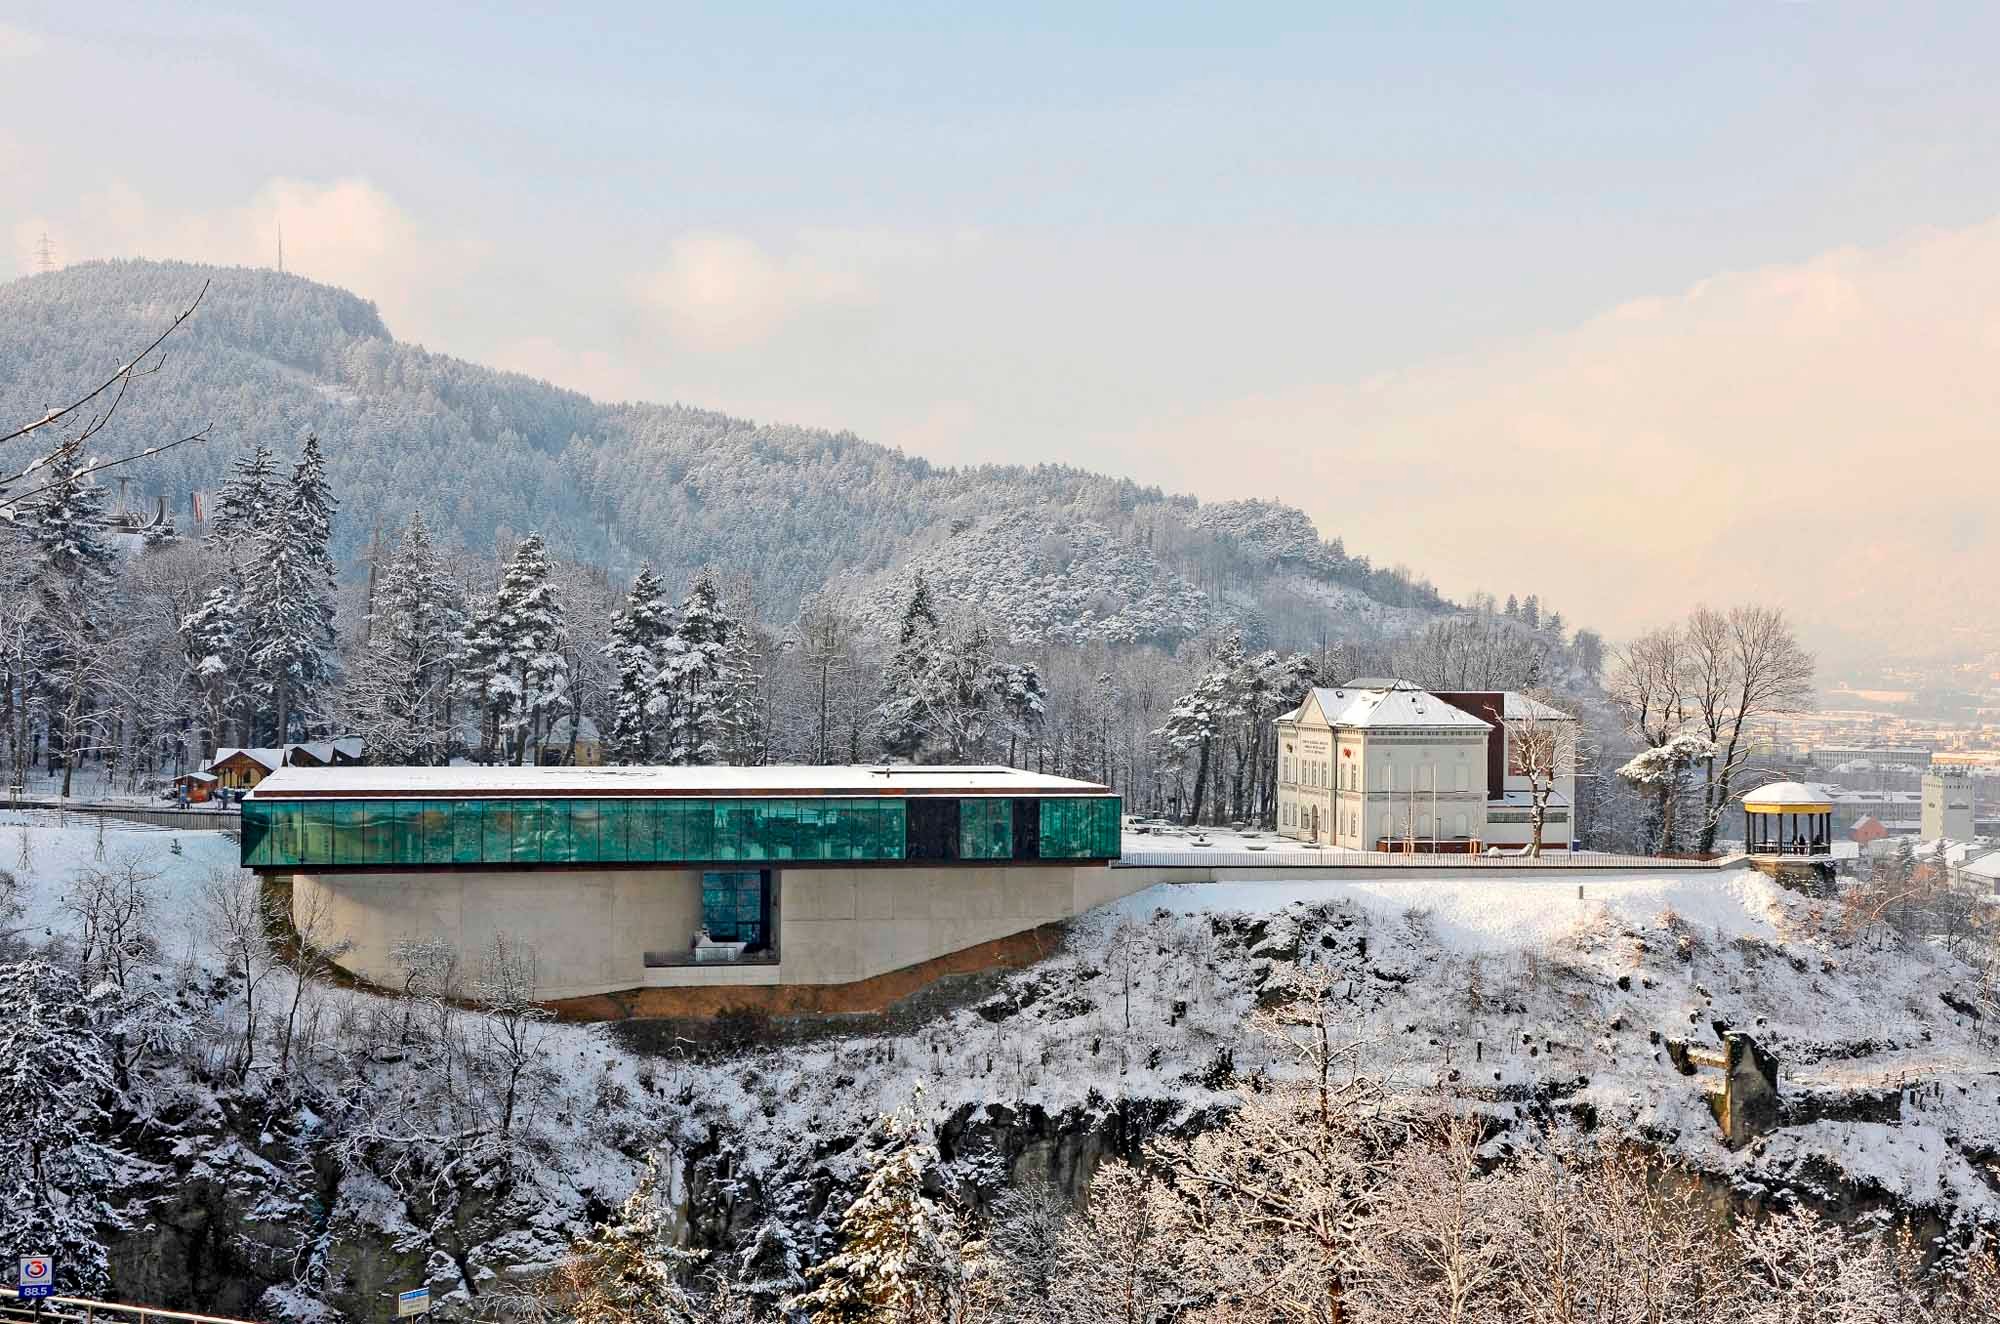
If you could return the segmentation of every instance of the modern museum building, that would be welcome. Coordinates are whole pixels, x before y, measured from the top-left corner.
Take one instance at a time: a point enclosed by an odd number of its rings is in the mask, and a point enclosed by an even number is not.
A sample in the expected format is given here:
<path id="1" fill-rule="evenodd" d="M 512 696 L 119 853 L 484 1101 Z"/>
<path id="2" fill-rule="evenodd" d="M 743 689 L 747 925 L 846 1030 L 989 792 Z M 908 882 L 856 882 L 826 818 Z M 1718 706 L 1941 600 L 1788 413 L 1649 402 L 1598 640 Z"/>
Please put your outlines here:
<path id="1" fill-rule="evenodd" d="M 261 782 L 242 804 L 242 863 L 275 883 L 289 881 L 295 916 L 314 916 L 318 932 L 349 944 L 339 962 L 355 976 L 388 985 L 400 978 L 394 952 L 403 941 L 442 938 L 470 957 L 502 934 L 534 947 L 540 996 L 552 1000 L 648 988 L 732 985 L 837 985 L 871 978 L 1071 917 L 1120 893 L 1108 864 L 1120 854 L 1120 799 L 1102 786 L 1002 767 L 284 767 Z"/>

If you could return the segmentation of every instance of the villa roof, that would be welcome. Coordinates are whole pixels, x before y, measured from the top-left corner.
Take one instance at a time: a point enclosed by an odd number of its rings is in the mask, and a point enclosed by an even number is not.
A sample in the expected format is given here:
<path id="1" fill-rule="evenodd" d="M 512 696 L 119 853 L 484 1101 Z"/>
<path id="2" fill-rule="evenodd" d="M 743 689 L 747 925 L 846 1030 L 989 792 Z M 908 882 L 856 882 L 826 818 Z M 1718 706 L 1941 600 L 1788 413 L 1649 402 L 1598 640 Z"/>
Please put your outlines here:
<path id="1" fill-rule="evenodd" d="M 846 766 L 674 767 L 642 766 L 577 767 L 460 765 L 447 767 L 383 766 L 287 767 L 264 779 L 252 793 L 251 799 L 355 798 L 668 797 L 966 796 L 1097 796 L 1110 794 L 1105 786 L 998 766 L 857 765 Z"/>
<path id="2" fill-rule="evenodd" d="M 1491 729 L 1488 723 L 1455 707 L 1422 689 L 1398 681 L 1391 689 L 1368 689 L 1351 686 L 1315 689 L 1315 698 L 1331 725 L 1338 728 L 1361 729 L 1388 727 L 1451 729 Z"/>

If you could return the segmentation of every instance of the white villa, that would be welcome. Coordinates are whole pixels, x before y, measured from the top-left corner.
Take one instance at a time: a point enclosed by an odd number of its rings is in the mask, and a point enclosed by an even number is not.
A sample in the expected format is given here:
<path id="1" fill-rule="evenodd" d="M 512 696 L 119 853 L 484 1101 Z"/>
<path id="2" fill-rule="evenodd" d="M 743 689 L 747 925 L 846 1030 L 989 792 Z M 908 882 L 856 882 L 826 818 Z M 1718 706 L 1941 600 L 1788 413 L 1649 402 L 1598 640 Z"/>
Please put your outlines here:
<path id="1" fill-rule="evenodd" d="M 1344 686 L 1312 689 L 1298 708 L 1277 719 L 1279 832 L 1286 837 L 1357 849 L 1469 852 L 1526 845 L 1530 836 L 1531 781 L 1508 752 L 1508 723 L 1557 723 L 1563 751 L 1543 827 L 1544 849 L 1571 848 L 1575 791 L 1575 719 L 1523 694 L 1499 691 L 1431 692 L 1397 679 L 1358 679 Z"/>

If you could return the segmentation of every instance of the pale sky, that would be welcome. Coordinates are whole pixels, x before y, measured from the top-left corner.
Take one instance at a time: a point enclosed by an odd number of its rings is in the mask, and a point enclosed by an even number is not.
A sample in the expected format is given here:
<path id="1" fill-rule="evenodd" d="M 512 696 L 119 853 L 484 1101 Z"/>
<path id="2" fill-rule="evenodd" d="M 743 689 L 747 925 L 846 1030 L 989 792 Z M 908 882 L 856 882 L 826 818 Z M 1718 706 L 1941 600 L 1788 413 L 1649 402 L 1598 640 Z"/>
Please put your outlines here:
<path id="1" fill-rule="evenodd" d="M 2000 373 L 1999 7 L 1817 4 L 1428 6 L 1395 16 L 1338 6 L 983 6 L 971 12 L 860 7 L 595 5 L 587 18 L 490 5 L 12 3 L 0 20 L 0 227 L 25 273 L 45 229 L 61 260 L 130 255 L 270 264 L 282 218 L 288 268 L 372 297 L 398 337 L 607 397 L 682 401 L 758 418 L 844 429 L 945 463 L 1062 460 L 1213 498 L 1268 495 L 1295 502 L 1355 550 L 1429 573 L 1447 593 L 1530 591 L 1616 637 L 1702 601 L 1782 597 L 1827 642 L 1847 633 L 1903 645 L 2000 606 Z"/>

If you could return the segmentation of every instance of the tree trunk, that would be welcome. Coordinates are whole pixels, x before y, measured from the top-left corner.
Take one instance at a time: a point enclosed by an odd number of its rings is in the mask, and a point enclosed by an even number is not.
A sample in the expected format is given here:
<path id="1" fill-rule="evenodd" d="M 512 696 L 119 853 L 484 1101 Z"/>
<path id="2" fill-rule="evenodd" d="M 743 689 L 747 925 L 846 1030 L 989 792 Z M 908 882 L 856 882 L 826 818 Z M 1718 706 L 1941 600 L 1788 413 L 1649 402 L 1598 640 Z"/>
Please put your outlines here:
<path id="1" fill-rule="evenodd" d="M 1199 743 L 1198 764 L 1194 782 L 1194 789 L 1187 822 L 1190 826 L 1199 822 L 1209 770 L 1211 740 L 1204 737 Z"/>

